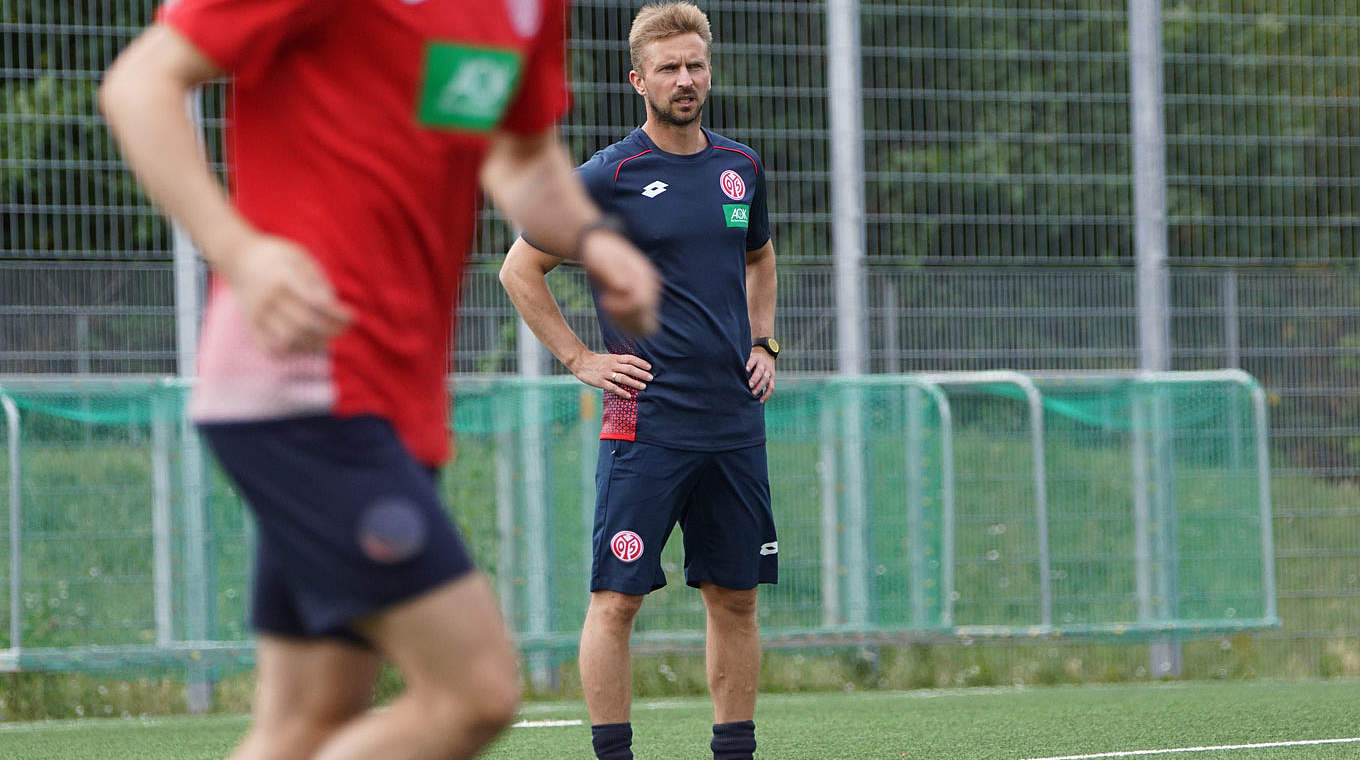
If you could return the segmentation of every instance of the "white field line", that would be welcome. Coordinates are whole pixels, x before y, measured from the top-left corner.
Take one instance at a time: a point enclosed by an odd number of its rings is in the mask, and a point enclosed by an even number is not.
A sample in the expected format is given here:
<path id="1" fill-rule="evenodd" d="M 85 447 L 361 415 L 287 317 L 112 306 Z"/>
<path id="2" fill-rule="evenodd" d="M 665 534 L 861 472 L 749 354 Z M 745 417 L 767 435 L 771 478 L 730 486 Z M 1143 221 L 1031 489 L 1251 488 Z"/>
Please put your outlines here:
<path id="1" fill-rule="evenodd" d="M 1190 747 L 1144 750 L 1120 751 L 1092 754 L 1072 755 L 1042 758 L 1031 758 L 1027 760 L 1096 760 L 1102 758 L 1114 758 L 1184 753 L 1302 746 L 1353 743 L 1360 743 L 1360 737 L 1352 738 L 1288 741 L 1230 745 Z"/>
<path id="2" fill-rule="evenodd" d="M 566 719 L 562 720 L 522 720 L 512 725 L 513 728 L 536 728 L 555 727 L 578 726 L 582 725 L 583 721 L 579 719 Z"/>
<path id="3" fill-rule="evenodd" d="M 0 733 L 19 733 L 60 730 L 84 730 L 105 728 L 111 726 L 130 726 L 147 727 L 163 725 L 164 720 L 151 718 L 90 717 L 71 719 L 17 722 L 13 723 L 0 723 Z"/>

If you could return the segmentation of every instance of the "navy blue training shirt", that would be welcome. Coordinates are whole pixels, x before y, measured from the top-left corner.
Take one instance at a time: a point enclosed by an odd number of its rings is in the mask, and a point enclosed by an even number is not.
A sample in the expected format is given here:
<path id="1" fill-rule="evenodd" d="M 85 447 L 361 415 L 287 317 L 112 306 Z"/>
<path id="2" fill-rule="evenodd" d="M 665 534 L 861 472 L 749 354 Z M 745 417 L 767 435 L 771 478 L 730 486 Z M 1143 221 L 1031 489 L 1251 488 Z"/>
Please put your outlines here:
<path id="1" fill-rule="evenodd" d="M 641 128 L 596 154 L 577 170 L 594 201 L 606 212 L 622 218 L 633 241 L 657 267 L 663 281 L 659 332 L 645 339 L 627 339 L 596 306 L 605 344 L 610 353 L 632 353 L 650 362 L 654 380 L 630 402 L 606 391 L 601 439 L 631 440 L 673 448 L 701 451 L 729 450 L 760 444 L 765 440 L 763 407 L 751 393 L 745 368 L 752 346 L 746 291 L 746 254 L 770 241 L 763 165 L 753 149 L 706 130 L 709 146 L 694 155 L 664 153 Z"/>

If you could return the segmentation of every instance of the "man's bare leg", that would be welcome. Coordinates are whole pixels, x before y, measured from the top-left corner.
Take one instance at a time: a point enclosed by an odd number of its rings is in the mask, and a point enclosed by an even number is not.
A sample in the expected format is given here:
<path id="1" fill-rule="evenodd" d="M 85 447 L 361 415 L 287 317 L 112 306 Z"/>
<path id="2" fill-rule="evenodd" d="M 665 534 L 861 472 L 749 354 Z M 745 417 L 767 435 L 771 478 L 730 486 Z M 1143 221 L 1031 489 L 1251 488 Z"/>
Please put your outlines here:
<path id="1" fill-rule="evenodd" d="M 380 662 L 380 656 L 367 649 L 333 640 L 309 640 L 278 637 L 265 634 L 257 642 L 257 679 L 250 731 L 231 756 L 231 760 L 290 760 L 309 757 L 343 725 L 361 715 L 370 706 Z"/>
<path id="2" fill-rule="evenodd" d="M 519 682 L 516 653 L 506 630 L 494 594 L 482 573 L 473 573 L 357 623 L 355 629 L 384 649 L 401 671 L 408 687 L 386 710 L 372 712 L 347 724 L 315 753 L 314 760 L 466 760 L 483 748 L 513 720 L 518 706 Z"/>
<path id="3" fill-rule="evenodd" d="M 631 691 L 631 656 L 629 642 L 634 621 L 644 597 L 605 590 L 593 592 L 583 627 L 579 656 L 579 666 L 585 700 L 592 725 L 627 723 L 630 719 Z"/>
<path id="4" fill-rule="evenodd" d="M 757 694 L 761 652 L 757 619 L 757 589 L 735 590 L 704 583 L 701 592 L 707 611 L 706 642 L 706 675 L 714 706 L 714 722 L 718 724 L 753 720 Z"/>

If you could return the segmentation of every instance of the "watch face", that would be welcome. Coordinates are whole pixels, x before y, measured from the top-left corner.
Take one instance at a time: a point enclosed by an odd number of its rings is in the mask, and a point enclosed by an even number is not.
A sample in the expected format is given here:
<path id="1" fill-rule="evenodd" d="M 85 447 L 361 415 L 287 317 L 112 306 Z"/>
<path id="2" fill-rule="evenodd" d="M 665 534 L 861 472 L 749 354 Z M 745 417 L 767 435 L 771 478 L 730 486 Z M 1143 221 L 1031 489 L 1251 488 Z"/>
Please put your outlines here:
<path id="1" fill-rule="evenodd" d="M 773 353 L 778 354 L 781 350 L 780 346 L 777 340 L 773 338 L 769 338 L 768 343 L 769 347 Z"/>

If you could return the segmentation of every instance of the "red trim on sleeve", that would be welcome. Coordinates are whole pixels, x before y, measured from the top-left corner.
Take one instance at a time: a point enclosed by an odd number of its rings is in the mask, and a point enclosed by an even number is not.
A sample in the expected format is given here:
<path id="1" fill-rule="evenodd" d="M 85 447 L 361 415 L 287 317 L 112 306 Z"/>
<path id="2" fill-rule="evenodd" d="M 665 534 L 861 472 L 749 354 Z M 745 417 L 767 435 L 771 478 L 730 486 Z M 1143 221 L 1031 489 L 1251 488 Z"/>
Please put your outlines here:
<path id="1" fill-rule="evenodd" d="M 758 174 L 759 172 L 759 167 L 754 158 L 745 152 L 737 149 L 720 146 L 713 146 L 717 149 L 738 153 L 744 156 L 749 160 L 750 160 Z"/>
<path id="2" fill-rule="evenodd" d="M 614 180 L 617 184 L 619 174 L 623 166 L 627 162 L 651 152 L 652 152 L 650 148 L 635 155 L 622 160 L 616 169 Z"/>

